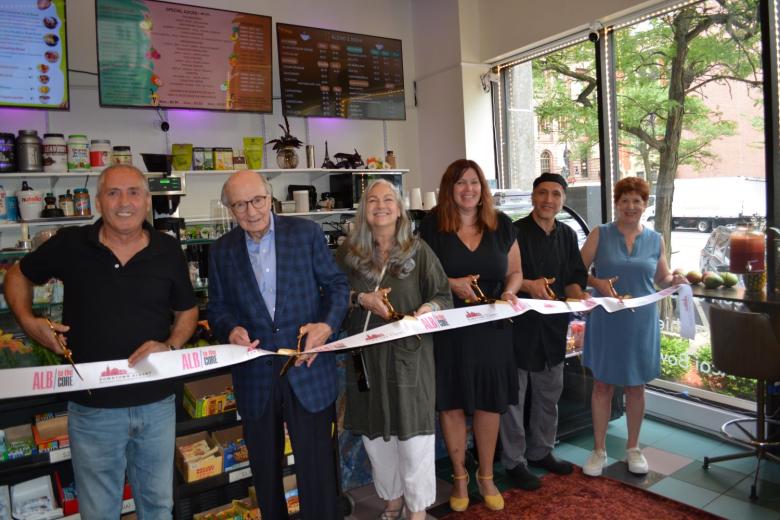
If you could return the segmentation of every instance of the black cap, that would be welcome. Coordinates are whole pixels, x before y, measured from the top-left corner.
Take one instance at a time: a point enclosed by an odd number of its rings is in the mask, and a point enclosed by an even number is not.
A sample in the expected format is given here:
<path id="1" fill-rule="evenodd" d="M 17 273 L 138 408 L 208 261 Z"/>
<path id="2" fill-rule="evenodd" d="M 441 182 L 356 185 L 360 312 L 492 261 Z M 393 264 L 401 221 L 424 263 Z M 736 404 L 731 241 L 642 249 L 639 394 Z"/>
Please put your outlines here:
<path id="1" fill-rule="evenodd" d="M 552 182 L 560 184 L 565 191 L 568 185 L 564 177 L 558 174 L 550 173 L 544 173 L 536 178 L 533 183 L 534 190 L 537 186 L 537 185 L 543 182 Z"/>

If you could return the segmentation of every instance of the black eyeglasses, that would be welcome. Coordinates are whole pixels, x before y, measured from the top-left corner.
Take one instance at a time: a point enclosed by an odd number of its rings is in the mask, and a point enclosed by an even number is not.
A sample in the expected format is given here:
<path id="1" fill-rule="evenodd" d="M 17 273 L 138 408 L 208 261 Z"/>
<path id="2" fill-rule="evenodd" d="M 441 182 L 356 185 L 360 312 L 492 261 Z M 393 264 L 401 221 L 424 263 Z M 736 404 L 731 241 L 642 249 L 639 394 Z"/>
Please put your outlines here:
<path id="1" fill-rule="evenodd" d="M 258 210 L 263 209 L 269 196 L 267 195 L 259 195 L 249 200 L 243 200 L 232 203 L 230 206 L 233 211 L 238 214 L 246 212 L 250 203 L 254 208 Z"/>

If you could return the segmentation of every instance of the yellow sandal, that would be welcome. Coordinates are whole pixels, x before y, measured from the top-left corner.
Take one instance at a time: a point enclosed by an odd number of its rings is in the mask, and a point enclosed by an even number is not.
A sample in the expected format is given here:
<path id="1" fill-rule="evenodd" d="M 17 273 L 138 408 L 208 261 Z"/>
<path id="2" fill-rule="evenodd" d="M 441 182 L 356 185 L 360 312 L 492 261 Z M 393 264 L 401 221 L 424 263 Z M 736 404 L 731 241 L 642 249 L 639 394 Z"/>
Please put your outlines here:
<path id="1" fill-rule="evenodd" d="M 449 504 L 451 509 L 456 512 L 463 512 L 468 508 L 469 502 L 468 489 L 467 491 L 467 495 L 463 497 L 450 496 L 449 500 Z M 467 487 L 469 482 L 469 475 L 470 474 L 466 473 L 462 475 L 452 475 L 453 480 L 466 480 Z"/>
<path id="2" fill-rule="evenodd" d="M 484 495 L 482 492 L 481 485 L 477 485 L 478 489 L 483 498 L 485 504 L 487 508 L 495 511 L 499 511 L 504 509 L 504 500 L 501 494 L 489 495 Z M 480 475 L 478 471 L 476 475 L 478 480 L 478 481 L 493 480 L 493 474 L 485 476 Z"/>

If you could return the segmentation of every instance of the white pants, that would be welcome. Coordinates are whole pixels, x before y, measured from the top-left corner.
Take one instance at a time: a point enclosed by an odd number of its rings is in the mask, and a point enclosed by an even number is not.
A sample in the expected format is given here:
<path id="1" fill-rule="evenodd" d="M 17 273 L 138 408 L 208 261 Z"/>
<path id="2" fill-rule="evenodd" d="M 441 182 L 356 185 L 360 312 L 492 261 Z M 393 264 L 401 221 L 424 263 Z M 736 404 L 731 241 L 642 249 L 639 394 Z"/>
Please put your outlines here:
<path id="1" fill-rule="evenodd" d="M 407 509 L 413 512 L 423 511 L 435 502 L 436 494 L 435 457 L 435 435 L 422 435 L 401 442 L 396 436 L 392 436 L 388 442 L 380 437 L 370 441 L 366 436 L 362 436 L 363 443 L 370 460 L 375 488 L 379 497 L 389 501 L 403 496 Z"/>

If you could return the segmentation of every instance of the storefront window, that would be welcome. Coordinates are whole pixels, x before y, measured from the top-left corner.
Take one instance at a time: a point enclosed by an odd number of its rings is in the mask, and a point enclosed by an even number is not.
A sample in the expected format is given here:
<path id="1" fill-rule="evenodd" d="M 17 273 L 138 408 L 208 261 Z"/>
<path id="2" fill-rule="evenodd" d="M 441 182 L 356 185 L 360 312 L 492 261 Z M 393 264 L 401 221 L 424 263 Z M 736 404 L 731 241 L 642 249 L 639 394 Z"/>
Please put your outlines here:
<path id="1" fill-rule="evenodd" d="M 766 216 L 762 71 L 760 25 L 756 17 L 758 0 L 704 1 L 614 30 L 615 89 L 617 120 L 617 161 L 614 181 L 627 176 L 644 177 L 651 185 L 652 201 L 646 213 L 647 222 L 663 235 L 670 257 L 670 266 L 687 272 L 729 271 L 727 252 L 716 244 L 728 243 L 728 236 L 738 223 L 754 222 L 761 227 Z M 705 312 L 695 342 L 679 339 L 673 313 L 670 305 L 661 305 L 663 327 L 661 387 L 667 382 L 685 386 L 687 391 L 696 390 L 754 400 L 753 384 L 721 373 L 713 365 Z"/>
<path id="2" fill-rule="evenodd" d="M 501 69 L 502 101 L 501 105 L 502 149 L 499 155 L 504 188 L 530 192 L 534 178 L 545 172 L 562 174 L 568 181 L 567 204 L 585 219 L 590 228 L 601 223 L 599 168 L 599 140 L 596 96 L 598 92 L 594 43 L 586 40 L 557 51 L 528 59 Z"/>

